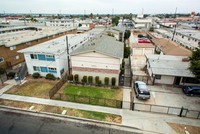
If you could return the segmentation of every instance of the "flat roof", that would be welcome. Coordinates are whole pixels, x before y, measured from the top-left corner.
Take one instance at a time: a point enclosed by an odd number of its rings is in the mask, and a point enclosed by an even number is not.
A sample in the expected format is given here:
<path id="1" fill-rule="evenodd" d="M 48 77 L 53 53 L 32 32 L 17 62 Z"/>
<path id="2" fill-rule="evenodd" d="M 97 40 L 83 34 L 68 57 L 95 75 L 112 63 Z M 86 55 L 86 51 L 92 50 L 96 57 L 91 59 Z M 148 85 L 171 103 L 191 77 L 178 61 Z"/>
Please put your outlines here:
<path id="1" fill-rule="evenodd" d="M 42 53 L 57 54 L 62 53 L 67 50 L 66 36 L 68 37 L 69 51 L 70 52 L 71 52 L 77 48 L 85 42 L 88 41 L 91 37 L 95 36 L 101 32 L 101 30 L 98 30 L 94 29 L 90 31 L 83 34 L 70 34 L 54 39 L 51 40 L 43 43 L 41 43 L 37 45 L 20 50 L 17 52 L 24 53 Z M 102 30 L 103 32 L 103 29 Z"/>
<path id="2" fill-rule="evenodd" d="M 200 31 L 199 30 L 187 29 L 178 29 L 180 28 L 176 29 L 176 32 L 187 36 L 193 38 L 198 39 L 196 40 L 200 40 Z"/>
<path id="3" fill-rule="evenodd" d="M 42 26 L 44 27 L 39 26 L 41 27 L 35 27 L 42 30 L 35 31 L 37 30 L 27 30 L 12 32 L 8 33 L 0 34 L 0 46 L 3 45 L 7 47 L 9 47 L 17 45 L 24 43 L 25 43 L 42 38 L 50 36 L 61 33 L 74 29 L 77 29 L 75 28 L 71 28 L 55 27 L 48 27 Z"/>
<path id="4" fill-rule="evenodd" d="M 151 69 L 153 74 L 160 75 L 174 76 L 187 77 L 194 77 L 194 76 L 190 70 L 188 69 L 190 65 L 190 62 L 183 62 L 182 59 L 187 57 L 183 56 L 179 56 L 163 55 L 147 54 L 146 57 Z"/>

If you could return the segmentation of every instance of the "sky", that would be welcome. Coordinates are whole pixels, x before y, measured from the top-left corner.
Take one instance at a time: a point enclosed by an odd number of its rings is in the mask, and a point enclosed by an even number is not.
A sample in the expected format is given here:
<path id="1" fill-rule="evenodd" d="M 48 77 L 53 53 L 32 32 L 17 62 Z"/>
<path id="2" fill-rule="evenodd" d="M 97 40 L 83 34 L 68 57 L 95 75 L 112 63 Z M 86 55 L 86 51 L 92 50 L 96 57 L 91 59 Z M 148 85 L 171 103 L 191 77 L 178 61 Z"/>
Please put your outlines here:
<path id="1" fill-rule="evenodd" d="M 98 14 L 127 14 L 131 13 L 136 14 L 141 14 L 143 10 L 144 15 L 145 14 L 149 14 L 170 13 L 175 13 L 176 7 L 177 9 L 177 13 L 191 13 L 192 11 L 199 12 L 200 12 L 200 0 L 0 0 L 0 13 L 38 13 L 69 14 L 91 14 L 89 13 Z"/>

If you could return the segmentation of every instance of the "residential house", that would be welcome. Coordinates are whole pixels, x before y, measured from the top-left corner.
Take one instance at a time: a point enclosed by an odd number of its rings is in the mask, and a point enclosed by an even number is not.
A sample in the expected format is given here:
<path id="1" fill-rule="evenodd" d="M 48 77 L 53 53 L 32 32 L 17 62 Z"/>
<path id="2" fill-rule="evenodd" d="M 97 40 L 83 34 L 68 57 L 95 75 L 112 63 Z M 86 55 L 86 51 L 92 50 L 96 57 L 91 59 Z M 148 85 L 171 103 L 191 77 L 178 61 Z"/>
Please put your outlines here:
<path id="1" fill-rule="evenodd" d="M 114 78 L 116 79 L 116 85 L 118 85 L 120 71 L 120 67 L 122 62 L 123 56 L 123 50 L 124 46 L 122 42 L 116 41 L 115 37 L 111 37 L 106 35 L 99 35 L 85 43 L 74 51 L 71 54 L 72 73 L 73 75 L 78 74 L 79 76 L 79 81 L 81 81 L 84 75 L 85 76 L 93 76 L 93 82 L 95 78 L 98 75 L 103 84 L 104 82 L 104 78 L 107 77 L 109 78 L 109 83 L 111 86 L 111 79 Z"/>
<path id="2" fill-rule="evenodd" d="M 199 83 L 195 78 L 195 77 L 189 69 L 190 63 L 187 56 L 180 56 L 162 55 L 146 55 L 147 61 L 147 71 L 153 84 L 162 84 L 179 86 L 180 85 L 188 85 L 199 84 Z"/>

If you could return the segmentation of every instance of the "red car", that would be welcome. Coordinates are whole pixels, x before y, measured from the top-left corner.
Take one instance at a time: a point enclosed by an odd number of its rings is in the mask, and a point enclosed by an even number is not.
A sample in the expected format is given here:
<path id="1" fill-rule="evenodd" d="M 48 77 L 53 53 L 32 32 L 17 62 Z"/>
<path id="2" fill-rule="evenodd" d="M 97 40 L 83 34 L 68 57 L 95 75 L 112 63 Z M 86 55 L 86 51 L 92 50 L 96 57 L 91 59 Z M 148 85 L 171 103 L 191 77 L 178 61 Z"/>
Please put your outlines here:
<path id="1" fill-rule="evenodd" d="M 141 39 L 143 40 L 138 40 L 138 43 L 151 43 L 151 41 L 147 39 Z"/>

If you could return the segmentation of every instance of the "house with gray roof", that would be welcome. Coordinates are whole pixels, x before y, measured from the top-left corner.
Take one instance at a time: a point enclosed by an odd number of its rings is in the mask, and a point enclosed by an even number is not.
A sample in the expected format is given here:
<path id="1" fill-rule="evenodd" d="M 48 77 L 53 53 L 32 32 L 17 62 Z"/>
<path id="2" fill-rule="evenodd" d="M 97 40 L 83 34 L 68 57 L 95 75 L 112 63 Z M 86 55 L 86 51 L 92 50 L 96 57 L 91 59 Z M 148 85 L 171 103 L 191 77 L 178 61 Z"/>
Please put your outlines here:
<path id="1" fill-rule="evenodd" d="M 148 54 L 146 55 L 147 61 L 147 71 L 150 77 L 153 84 L 163 84 L 179 86 L 180 85 L 187 85 L 200 84 L 196 79 L 192 72 L 189 69 L 190 63 L 188 59 L 188 57 L 182 56 L 161 55 L 149 54 Z"/>
<path id="2" fill-rule="evenodd" d="M 111 79 L 114 78 L 116 79 L 116 85 L 118 85 L 120 70 L 121 63 L 122 63 L 124 47 L 122 42 L 117 41 L 114 37 L 106 36 L 108 35 L 102 35 L 102 34 L 95 37 L 83 44 L 78 48 L 71 53 L 71 59 L 72 73 L 73 75 L 78 74 L 79 76 L 79 81 L 81 81 L 84 75 L 85 76 L 92 76 L 94 80 L 97 75 L 103 84 L 104 82 L 105 77 L 109 77 L 109 83 L 111 86 Z"/>

